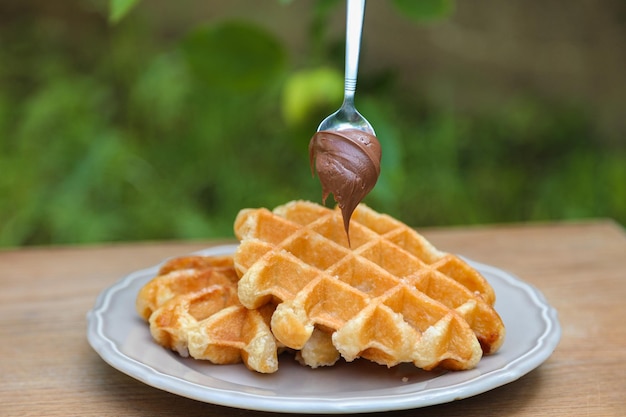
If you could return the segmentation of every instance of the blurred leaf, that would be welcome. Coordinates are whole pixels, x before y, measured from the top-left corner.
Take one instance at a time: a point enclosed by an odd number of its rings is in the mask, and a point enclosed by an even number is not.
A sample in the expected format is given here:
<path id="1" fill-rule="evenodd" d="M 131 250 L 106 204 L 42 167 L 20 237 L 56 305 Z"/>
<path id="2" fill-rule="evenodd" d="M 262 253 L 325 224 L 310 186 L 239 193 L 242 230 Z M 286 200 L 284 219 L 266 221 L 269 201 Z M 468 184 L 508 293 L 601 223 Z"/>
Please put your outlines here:
<path id="1" fill-rule="evenodd" d="M 448 17 L 453 12 L 455 3 L 454 0 L 393 0 L 393 3 L 398 10 L 408 18 L 417 22 L 424 22 L 442 19 Z"/>
<path id="2" fill-rule="evenodd" d="M 139 0 L 110 0 L 109 5 L 109 20 L 113 23 L 117 23 L 127 15 L 139 2 Z"/>
<path id="3" fill-rule="evenodd" d="M 331 68 L 325 67 L 304 70 L 292 73 L 287 80 L 284 86 L 282 98 L 282 110 L 284 118 L 289 125 L 297 125 L 307 121 L 309 116 L 313 114 L 317 114 L 317 109 L 321 108 L 325 109 L 339 107 L 343 96 L 343 75 L 338 71 Z"/>
<path id="4" fill-rule="evenodd" d="M 163 131 L 175 127 L 177 122 L 183 119 L 188 108 L 187 104 L 193 85 L 190 78 L 188 69 L 180 55 L 171 53 L 158 55 L 150 61 L 136 79 L 130 93 L 130 103 L 134 111 L 134 115 L 150 122 L 150 125 Z"/>
<path id="5" fill-rule="evenodd" d="M 286 61 L 286 54 L 283 44 L 270 32 L 252 23 L 232 21 L 223 22 L 193 30 L 183 42 L 182 47 L 186 58 L 191 68 L 200 79 L 214 87 L 221 87 L 238 91 L 247 91 L 257 89 L 265 85 L 282 72 Z"/>

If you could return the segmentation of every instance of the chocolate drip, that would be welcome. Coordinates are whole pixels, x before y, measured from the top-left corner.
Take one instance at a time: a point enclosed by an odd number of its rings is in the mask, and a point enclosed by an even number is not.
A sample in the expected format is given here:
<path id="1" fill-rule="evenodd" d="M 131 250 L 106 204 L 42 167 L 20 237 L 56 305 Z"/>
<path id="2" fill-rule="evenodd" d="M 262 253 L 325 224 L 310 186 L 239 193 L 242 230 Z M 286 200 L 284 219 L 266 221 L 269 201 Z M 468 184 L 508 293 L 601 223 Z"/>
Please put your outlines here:
<path id="1" fill-rule="evenodd" d="M 342 212 L 344 225 L 349 242 L 349 224 L 352 213 L 367 194 L 372 190 L 376 183 L 380 173 L 381 148 L 378 139 L 372 134 L 356 129 L 346 129 L 338 131 L 319 131 L 312 138 L 309 145 L 309 155 L 312 174 L 316 172 L 322 185 L 322 197 L 324 202 L 330 193 L 332 193 Z"/>

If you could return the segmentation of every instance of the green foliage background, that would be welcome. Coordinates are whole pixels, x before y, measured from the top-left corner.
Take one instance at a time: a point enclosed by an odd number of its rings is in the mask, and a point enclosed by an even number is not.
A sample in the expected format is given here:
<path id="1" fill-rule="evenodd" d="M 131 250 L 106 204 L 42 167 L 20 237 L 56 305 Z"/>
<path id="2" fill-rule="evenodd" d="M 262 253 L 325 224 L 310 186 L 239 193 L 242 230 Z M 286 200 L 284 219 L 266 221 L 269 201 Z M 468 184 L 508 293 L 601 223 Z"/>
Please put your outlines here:
<path id="1" fill-rule="evenodd" d="M 78 29 L 51 19 L 42 21 L 33 15 L 0 27 L 0 246 L 79 243 L 126 240 L 231 237 L 233 218 L 242 207 L 259 206 L 271 207 L 293 199 L 321 200 L 321 188 L 308 169 L 308 140 L 321 119 L 339 106 L 342 97 L 343 39 L 330 39 L 321 22 L 344 2 L 324 0 L 317 2 L 310 24 L 308 62 L 294 64 L 284 44 L 265 29 L 244 20 L 222 20 L 190 29 L 188 35 L 165 42 L 154 35 L 156 30 L 135 8 L 137 1 L 113 0 L 110 4 L 94 1 L 73 4 L 88 22 Z M 401 89 L 392 70 L 360 79 L 357 106 L 373 124 L 384 148 L 381 179 L 365 202 L 414 226 L 424 226 L 610 217 L 626 224 L 626 149 L 624 144 L 602 140 L 583 110 L 569 104 L 545 102 L 534 96 L 506 98 L 504 105 L 486 114 L 468 115 L 437 106 Z M 439 18 L 454 9 L 449 1 L 397 2 L 399 12 L 414 20 Z"/>

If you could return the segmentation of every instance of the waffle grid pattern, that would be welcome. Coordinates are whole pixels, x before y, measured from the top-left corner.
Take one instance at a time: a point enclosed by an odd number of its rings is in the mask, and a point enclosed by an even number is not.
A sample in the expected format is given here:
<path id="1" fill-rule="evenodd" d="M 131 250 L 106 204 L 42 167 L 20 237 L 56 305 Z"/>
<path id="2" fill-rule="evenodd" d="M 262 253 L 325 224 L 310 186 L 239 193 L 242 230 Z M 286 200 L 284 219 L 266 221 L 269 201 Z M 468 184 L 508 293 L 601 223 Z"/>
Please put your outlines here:
<path id="1" fill-rule="evenodd" d="M 244 306 L 253 309 L 266 305 L 277 305 L 271 321 L 271 329 L 275 337 L 287 347 L 298 350 L 306 348 L 314 331 L 319 330 L 331 336 L 333 345 L 348 362 L 360 356 L 388 366 L 403 362 L 413 362 L 418 367 L 429 369 L 439 366 L 450 369 L 466 369 L 474 367 L 483 353 L 493 353 L 500 347 L 504 336 L 504 327 L 493 307 L 495 297 L 492 289 L 483 277 L 459 258 L 439 251 L 415 231 L 397 220 L 360 205 L 353 214 L 350 227 L 350 245 L 346 237 L 340 212 L 310 202 L 296 201 L 276 208 L 273 212 L 266 209 L 247 209 L 240 212 L 235 223 L 235 232 L 241 243 L 235 254 L 235 266 L 241 277 L 238 286 L 239 298 Z"/>
<path id="2" fill-rule="evenodd" d="M 268 305 L 259 309 L 249 310 L 240 304 L 237 294 L 237 275 L 234 268 L 232 256 L 217 257 L 189 256 L 173 259 L 164 264 L 157 275 L 141 289 L 136 300 L 136 308 L 139 315 L 149 323 L 151 335 L 158 344 L 175 351 L 182 356 L 209 361 L 216 364 L 229 364 L 243 362 L 249 369 L 263 373 L 274 373 L 278 368 L 278 357 L 279 347 L 269 328 L 273 307 Z"/>

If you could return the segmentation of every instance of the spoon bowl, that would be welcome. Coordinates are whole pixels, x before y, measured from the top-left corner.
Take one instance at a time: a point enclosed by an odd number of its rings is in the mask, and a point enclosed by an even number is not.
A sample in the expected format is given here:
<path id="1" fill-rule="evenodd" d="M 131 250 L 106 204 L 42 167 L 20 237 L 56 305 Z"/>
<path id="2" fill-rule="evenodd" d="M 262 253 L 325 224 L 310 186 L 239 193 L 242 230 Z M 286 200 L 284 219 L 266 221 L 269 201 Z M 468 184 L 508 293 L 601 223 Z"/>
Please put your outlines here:
<path id="1" fill-rule="evenodd" d="M 344 90 L 344 98 L 341 108 L 323 120 L 318 127 L 317 131 L 355 129 L 361 130 L 375 136 L 375 132 L 371 125 L 356 109 L 354 102 L 354 98 L 357 82 L 358 64 L 363 23 L 365 8 L 365 0 L 347 0 L 346 35 L 345 75 Z"/>
<path id="2" fill-rule="evenodd" d="M 375 131 L 367 119 L 358 112 L 353 103 L 347 103 L 345 100 L 340 109 L 330 115 L 323 120 L 318 127 L 317 131 L 332 130 L 358 129 L 371 134 L 375 136 Z"/>

